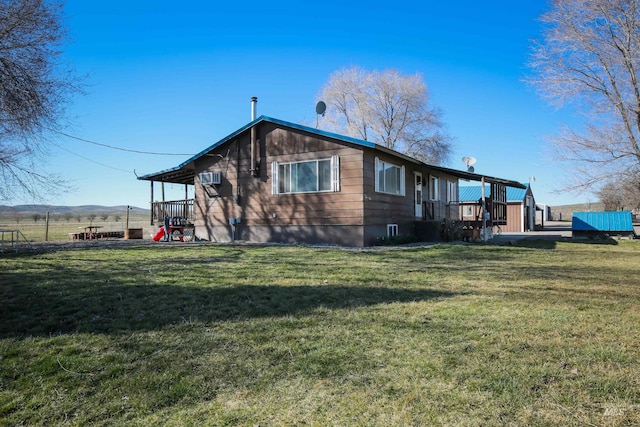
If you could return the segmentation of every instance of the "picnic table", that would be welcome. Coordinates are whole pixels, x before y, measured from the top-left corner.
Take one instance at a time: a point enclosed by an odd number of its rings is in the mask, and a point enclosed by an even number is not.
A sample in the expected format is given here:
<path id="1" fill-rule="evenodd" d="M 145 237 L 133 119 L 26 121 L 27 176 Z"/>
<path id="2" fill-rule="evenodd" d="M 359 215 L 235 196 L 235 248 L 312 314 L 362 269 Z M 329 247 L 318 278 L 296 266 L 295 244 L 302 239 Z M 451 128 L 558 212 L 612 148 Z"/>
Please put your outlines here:
<path id="1" fill-rule="evenodd" d="M 96 226 L 91 225 L 87 226 L 81 226 L 78 228 L 83 229 L 84 229 L 84 238 L 85 240 L 98 238 L 97 237 L 97 232 L 99 228 L 102 228 L 102 226 Z"/>
<path id="2" fill-rule="evenodd" d="M 70 240 L 95 240 L 99 239 L 120 238 L 126 237 L 124 231 L 97 231 L 104 226 L 96 226 L 90 225 L 88 226 L 82 226 L 78 227 L 81 231 L 74 233 L 69 233 Z"/>

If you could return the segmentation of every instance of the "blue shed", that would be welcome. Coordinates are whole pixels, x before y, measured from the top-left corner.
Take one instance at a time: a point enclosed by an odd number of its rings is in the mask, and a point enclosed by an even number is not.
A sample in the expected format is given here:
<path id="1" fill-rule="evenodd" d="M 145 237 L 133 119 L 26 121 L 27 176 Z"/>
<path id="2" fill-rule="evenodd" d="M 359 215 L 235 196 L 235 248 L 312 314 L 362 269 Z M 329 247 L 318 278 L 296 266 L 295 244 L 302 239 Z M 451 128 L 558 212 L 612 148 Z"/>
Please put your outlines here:
<path id="1" fill-rule="evenodd" d="M 572 237 L 591 237 L 605 235 L 612 236 L 624 236 L 628 237 L 634 235 L 634 230 L 632 220 L 632 215 L 630 211 L 607 211 L 603 212 L 574 212 L 572 216 Z"/>
<path id="2" fill-rule="evenodd" d="M 502 231 L 506 233 L 532 231 L 535 227 L 535 214 L 536 206 L 531 187 L 527 184 L 522 184 L 527 188 L 506 187 L 507 215 L 507 223 L 502 226 Z M 461 186 L 459 188 L 460 217 L 465 221 L 473 221 L 479 213 L 479 205 L 478 201 L 481 197 L 482 193 L 482 189 L 481 185 Z M 490 196 L 490 185 L 485 185 L 485 196 Z"/>

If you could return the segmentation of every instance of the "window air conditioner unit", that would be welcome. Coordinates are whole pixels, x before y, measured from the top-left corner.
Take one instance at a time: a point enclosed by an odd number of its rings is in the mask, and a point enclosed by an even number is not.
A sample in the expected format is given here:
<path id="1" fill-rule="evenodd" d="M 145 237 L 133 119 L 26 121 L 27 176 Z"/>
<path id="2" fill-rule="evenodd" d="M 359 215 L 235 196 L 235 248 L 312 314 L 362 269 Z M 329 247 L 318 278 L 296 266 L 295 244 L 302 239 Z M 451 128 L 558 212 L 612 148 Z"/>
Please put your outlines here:
<path id="1" fill-rule="evenodd" d="M 200 173 L 200 181 L 202 185 L 217 185 L 221 184 L 221 172 L 202 172 L 204 173 Z"/>

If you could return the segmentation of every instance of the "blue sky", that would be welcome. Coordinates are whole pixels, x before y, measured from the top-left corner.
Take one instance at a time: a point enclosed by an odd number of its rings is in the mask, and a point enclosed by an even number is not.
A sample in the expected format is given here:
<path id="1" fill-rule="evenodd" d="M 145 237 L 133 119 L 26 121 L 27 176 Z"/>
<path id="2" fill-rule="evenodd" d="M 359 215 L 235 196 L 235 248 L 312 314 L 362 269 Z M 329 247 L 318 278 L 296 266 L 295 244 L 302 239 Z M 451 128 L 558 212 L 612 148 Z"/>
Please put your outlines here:
<path id="1" fill-rule="evenodd" d="M 539 16 L 545 11 L 546 2 L 480 1 L 437 2 L 433 1 L 389 3 L 327 0 L 322 2 L 254 1 L 234 2 L 142 0 L 114 0 L 107 2 L 67 0 L 64 14 L 70 42 L 64 49 L 64 58 L 80 75 L 86 75 L 86 93 L 71 100 L 67 133 L 88 140 L 133 150 L 184 154 L 180 156 L 143 155 L 105 148 L 66 137 L 54 137 L 47 168 L 69 179 L 77 190 L 47 202 L 58 205 L 92 204 L 150 206 L 149 182 L 136 180 L 136 176 L 172 168 L 250 121 L 250 97 L 258 96 L 258 114 L 298 123 L 315 123 L 315 97 L 335 69 L 357 65 L 368 70 L 394 68 L 405 74 L 421 73 L 428 86 L 433 104 L 443 110 L 443 118 L 456 145 L 449 167 L 463 169 L 462 156 L 477 157 L 476 172 L 526 182 L 534 175 L 533 190 L 537 202 L 553 205 L 584 202 L 593 196 L 555 193 L 561 182 L 563 167 L 548 160 L 546 137 L 558 132 L 562 122 L 571 119 L 571 113 L 547 106 L 523 81 L 531 39 L 540 36 Z M 167 200 L 183 198 L 184 186 L 166 186 Z"/>

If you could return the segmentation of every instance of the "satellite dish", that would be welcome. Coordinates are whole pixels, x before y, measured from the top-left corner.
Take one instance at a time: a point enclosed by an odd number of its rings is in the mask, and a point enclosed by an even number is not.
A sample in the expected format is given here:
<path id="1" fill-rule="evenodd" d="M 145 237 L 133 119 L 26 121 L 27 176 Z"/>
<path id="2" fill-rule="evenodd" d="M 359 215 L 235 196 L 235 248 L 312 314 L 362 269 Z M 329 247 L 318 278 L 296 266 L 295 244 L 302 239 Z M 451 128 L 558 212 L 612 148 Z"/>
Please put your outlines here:
<path id="1" fill-rule="evenodd" d="M 465 156 L 462 158 L 462 162 L 468 167 L 474 165 L 477 161 L 477 159 L 473 157 L 468 156 Z"/>
<path id="2" fill-rule="evenodd" d="M 319 115 L 323 115 L 323 117 L 326 110 L 326 106 L 325 102 L 321 101 L 319 101 L 316 106 L 316 113 Z"/>
<path id="3" fill-rule="evenodd" d="M 317 112 L 316 121 L 316 128 L 318 128 L 319 121 L 318 119 L 321 114 L 324 118 L 324 114 L 326 110 L 326 106 L 325 102 L 321 101 L 319 101 L 316 106 L 316 114 Z"/>
<path id="4" fill-rule="evenodd" d="M 465 156 L 462 158 L 462 162 L 467 166 L 467 172 L 473 173 L 474 171 L 473 165 L 477 162 L 477 159 L 473 157 L 469 156 Z"/>

